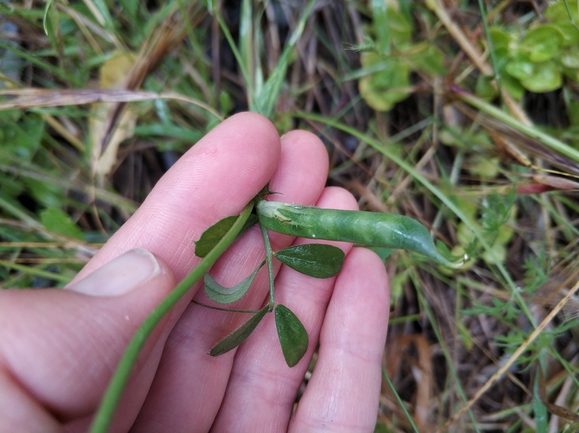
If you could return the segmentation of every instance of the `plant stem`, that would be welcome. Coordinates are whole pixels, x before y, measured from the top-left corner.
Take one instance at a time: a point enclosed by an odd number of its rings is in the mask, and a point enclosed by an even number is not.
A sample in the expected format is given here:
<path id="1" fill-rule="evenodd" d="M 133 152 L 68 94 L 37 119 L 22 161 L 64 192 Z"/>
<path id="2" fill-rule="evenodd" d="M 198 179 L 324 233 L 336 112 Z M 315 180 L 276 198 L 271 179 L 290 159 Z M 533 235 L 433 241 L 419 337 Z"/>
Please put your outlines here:
<path id="1" fill-rule="evenodd" d="M 270 304 L 274 304 L 274 276 L 273 263 L 272 259 L 273 257 L 273 253 L 266 228 L 263 225 L 259 224 L 263 239 L 264 243 L 266 261 L 268 269 L 269 286 L 270 296 Z"/>
<path id="2" fill-rule="evenodd" d="M 382 376 L 387 383 L 391 391 L 395 397 L 400 407 L 412 429 L 414 433 L 420 433 L 413 419 L 397 391 L 389 376 L 387 371 L 382 367 Z"/>
<path id="3" fill-rule="evenodd" d="M 487 21 L 486 6 L 483 0 L 478 0 L 479 9 L 481 14 L 481 19 L 487 42 L 495 78 L 497 83 L 497 87 L 501 89 L 501 80 L 500 71 L 498 66 L 498 62 L 492 39 L 490 35 L 489 27 Z"/>
<path id="4" fill-rule="evenodd" d="M 229 312 L 239 313 L 256 314 L 260 312 L 260 310 L 252 310 L 232 309 L 222 308 L 209 305 L 194 300 L 190 302 L 194 303 L 192 304 L 198 305 L 204 308 L 210 309 L 218 311 Z"/>
<path id="5" fill-rule="evenodd" d="M 129 343 L 121 359 L 105 393 L 101 404 L 98 409 L 90 429 L 90 433 L 105 433 L 109 427 L 119 400 L 130 375 L 132 368 L 138 356 L 148 337 L 156 326 L 169 311 L 209 269 L 238 236 L 253 208 L 253 200 L 244 209 L 228 232 L 218 243 L 184 279 L 161 302 L 142 323 Z"/>

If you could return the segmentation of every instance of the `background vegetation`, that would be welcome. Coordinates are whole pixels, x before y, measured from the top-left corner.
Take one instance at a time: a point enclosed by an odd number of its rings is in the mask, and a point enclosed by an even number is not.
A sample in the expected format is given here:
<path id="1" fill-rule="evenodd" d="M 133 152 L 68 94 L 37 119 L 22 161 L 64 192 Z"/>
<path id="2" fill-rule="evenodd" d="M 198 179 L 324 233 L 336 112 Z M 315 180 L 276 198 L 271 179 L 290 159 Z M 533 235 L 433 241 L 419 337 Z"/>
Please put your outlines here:
<path id="1" fill-rule="evenodd" d="M 577 431 L 579 427 L 579 362 L 576 291 L 579 272 L 577 240 L 579 153 L 579 13 L 576 0 L 521 2 L 517 1 L 365 0 L 304 2 L 298 0 L 189 2 L 185 0 L 158 2 L 87 0 L 80 2 L 26 0 L 0 3 L 0 280 L 3 287 L 42 287 L 65 284 L 130 215 L 172 163 L 224 117 L 249 108 L 268 115 L 281 133 L 297 127 L 314 131 L 326 144 L 332 161 L 328 184 L 345 186 L 357 196 L 363 209 L 401 213 L 418 219 L 457 253 L 468 252 L 472 258 L 461 270 L 449 272 L 398 250 L 384 259 L 392 281 L 390 334 L 384 357 L 384 383 L 376 431 L 533 432 Z"/>

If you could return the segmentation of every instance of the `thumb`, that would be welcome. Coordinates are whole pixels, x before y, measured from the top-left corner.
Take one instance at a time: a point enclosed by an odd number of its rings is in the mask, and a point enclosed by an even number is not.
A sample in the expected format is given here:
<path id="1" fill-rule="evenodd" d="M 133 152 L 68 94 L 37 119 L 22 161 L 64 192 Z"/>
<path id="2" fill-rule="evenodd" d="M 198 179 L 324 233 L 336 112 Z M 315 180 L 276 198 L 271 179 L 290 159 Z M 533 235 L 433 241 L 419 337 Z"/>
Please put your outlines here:
<path id="1" fill-rule="evenodd" d="M 151 280 L 164 273 L 168 273 L 168 268 L 162 265 L 160 261 L 150 252 L 141 248 L 136 248 L 125 253 L 117 257 L 92 273 L 85 278 L 68 287 L 68 289 L 80 293 L 96 296 L 118 296 L 123 295 L 143 286 Z"/>
<path id="2" fill-rule="evenodd" d="M 0 291 L 0 374 L 0 383 L 10 383 L 5 389 L 0 391 L 0 431 L 21 431 L 23 425 L 37 425 L 34 421 L 45 422 L 57 420 L 71 422 L 89 416 L 93 413 L 128 342 L 140 324 L 174 286 L 174 278 L 167 265 L 146 250 L 136 249 L 121 255 L 65 290 L 14 290 Z M 139 383 L 131 385 L 132 400 L 136 403 L 143 400 L 156 368 L 164 340 L 169 332 L 165 323 L 159 326 L 145 347 L 141 356 Z M 8 410 L 10 401 L 23 403 L 19 406 L 29 408 L 29 412 Z M 16 398 L 12 399 L 5 392 L 14 392 Z M 137 416 L 128 412 L 126 417 Z M 131 411 L 139 411 L 137 406 Z"/>

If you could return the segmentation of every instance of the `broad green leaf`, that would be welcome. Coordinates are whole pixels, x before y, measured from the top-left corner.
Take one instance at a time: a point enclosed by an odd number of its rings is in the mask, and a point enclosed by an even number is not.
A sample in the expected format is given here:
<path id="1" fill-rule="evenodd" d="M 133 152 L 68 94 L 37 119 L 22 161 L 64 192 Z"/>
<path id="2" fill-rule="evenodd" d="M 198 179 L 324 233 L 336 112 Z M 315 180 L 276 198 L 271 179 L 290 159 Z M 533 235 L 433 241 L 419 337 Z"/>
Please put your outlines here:
<path id="1" fill-rule="evenodd" d="M 277 331 L 283 354 L 286 362 L 289 367 L 293 367 L 301 360 L 308 348 L 308 335 L 306 329 L 294 313 L 282 304 L 277 304 L 275 308 L 275 319 Z"/>
<path id="2" fill-rule="evenodd" d="M 364 69 L 371 69 L 380 68 L 378 71 L 363 77 L 359 81 L 359 90 L 362 97 L 370 107 L 378 111 L 387 111 L 393 108 L 396 103 L 405 99 L 409 96 L 410 78 L 411 67 L 404 61 L 394 57 L 388 57 L 382 56 L 376 53 L 363 53 L 361 57 L 361 62 Z"/>
<path id="3" fill-rule="evenodd" d="M 310 276 L 318 278 L 329 278 L 338 274 L 342 267 L 345 256 L 343 251 L 339 248 L 325 244 L 307 244 L 289 247 L 274 253 L 275 257 L 281 262 L 301 273 Z"/>
<path id="4" fill-rule="evenodd" d="M 387 19 L 387 25 L 385 26 L 383 22 L 379 22 L 375 18 L 374 23 L 375 27 L 387 27 L 389 34 L 391 44 L 396 47 L 400 48 L 412 42 L 412 38 L 413 26 L 411 18 L 401 10 L 399 2 L 388 4 Z M 383 0 L 377 0 L 385 4 L 388 3 Z"/>
<path id="5" fill-rule="evenodd" d="M 558 64 L 552 61 L 533 64 L 533 74 L 522 80 L 521 83 L 525 88 L 533 92 L 537 92 L 538 93 L 551 91 L 560 88 L 562 84 L 562 74 Z"/>
<path id="6" fill-rule="evenodd" d="M 570 23 L 570 19 L 569 14 L 567 7 L 568 7 L 574 17 L 578 17 L 578 2 L 575 0 L 564 0 L 562 1 L 554 2 L 548 5 L 544 12 L 544 17 L 550 22 L 559 24 L 562 23 Z"/>
<path id="7" fill-rule="evenodd" d="M 230 229 L 238 218 L 238 216 L 230 216 L 219 221 L 212 226 L 205 230 L 198 241 L 195 241 L 195 254 L 199 257 L 203 258 L 210 252 Z"/>
<path id="8" fill-rule="evenodd" d="M 216 356 L 221 355 L 239 346 L 254 330 L 269 310 L 270 306 L 268 304 L 256 313 L 247 321 L 238 328 L 224 338 L 213 347 L 209 353 L 212 356 Z"/>
<path id="9" fill-rule="evenodd" d="M 60 209 L 55 207 L 44 209 L 40 214 L 40 221 L 47 230 L 70 237 L 79 239 L 83 239 L 82 231 L 79 228 L 70 217 L 70 216 Z"/>
<path id="10" fill-rule="evenodd" d="M 493 99 L 497 94 L 497 90 L 493 84 L 494 76 L 479 75 L 477 79 L 475 90 L 475 94 L 479 97 L 484 99 L 489 100 Z"/>
<path id="11" fill-rule="evenodd" d="M 512 59 L 507 63 L 506 68 L 507 73 L 516 78 L 520 80 L 526 79 L 528 77 L 533 73 L 533 63 L 530 59 L 526 54 L 519 53 Z"/>
<path id="12" fill-rule="evenodd" d="M 519 80 L 512 76 L 508 74 L 504 74 L 501 80 L 501 84 L 507 89 L 508 93 L 512 96 L 517 100 L 520 100 L 524 96 L 525 90 Z"/>
<path id="13" fill-rule="evenodd" d="M 493 27 L 489 29 L 489 33 L 494 49 L 503 48 L 508 48 L 511 41 L 511 36 L 506 32 L 502 29 L 498 27 Z"/>
<path id="14" fill-rule="evenodd" d="M 568 49 L 561 57 L 561 63 L 566 67 L 572 69 L 579 69 L 579 46 L 575 46 Z"/>
<path id="15" fill-rule="evenodd" d="M 408 56 L 410 62 L 415 69 L 431 76 L 442 76 L 447 74 L 447 70 L 444 65 L 444 57 L 442 52 L 435 46 L 430 43 L 425 43 L 410 47 L 409 51 L 411 52 Z"/>
<path id="16" fill-rule="evenodd" d="M 507 64 L 511 59 L 511 51 L 507 48 L 503 47 L 499 47 L 494 49 L 496 61 L 496 65 L 499 70 L 502 76 L 504 71 Z"/>
<path id="17" fill-rule="evenodd" d="M 210 299 L 221 304 L 231 304 L 242 298 L 247 292 L 252 284 L 258 272 L 265 263 L 265 259 L 249 276 L 239 283 L 231 288 L 227 288 L 217 283 L 213 277 L 207 272 L 204 276 L 204 286 L 205 292 Z"/>
<path id="18" fill-rule="evenodd" d="M 579 30 L 574 25 L 569 22 L 565 23 L 561 23 L 557 24 L 558 30 L 562 33 L 563 39 L 562 46 L 567 47 L 571 47 L 575 46 L 579 41 Z"/>
<path id="19" fill-rule="evenodd" d="M 530 30 L 520 42 L 520 48 L 526 52 L 532 62 L 543 62 L 559 55 L 561 46 L 563 42 L 563 36 L 556 26 L 550 25 L 543 25 Z"/>

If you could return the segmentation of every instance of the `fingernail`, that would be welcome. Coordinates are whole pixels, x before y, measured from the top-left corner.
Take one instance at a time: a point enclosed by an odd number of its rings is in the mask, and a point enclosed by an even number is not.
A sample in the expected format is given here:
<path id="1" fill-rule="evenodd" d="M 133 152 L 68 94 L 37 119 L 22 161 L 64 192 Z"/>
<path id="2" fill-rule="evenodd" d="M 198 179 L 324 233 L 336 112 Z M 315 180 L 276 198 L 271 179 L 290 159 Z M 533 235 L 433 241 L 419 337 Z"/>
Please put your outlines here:
<path id="1" fill-rule="evenodd" d="M 82 293 L 95 296 L 119 296 L 129 292 L 145 283 L 161 273 L 162 269 L 158 261 L 152 253 L 142 248 L 136 248 L 125 253 L 109 262 L 69 288 L 71 290 Z"/>

